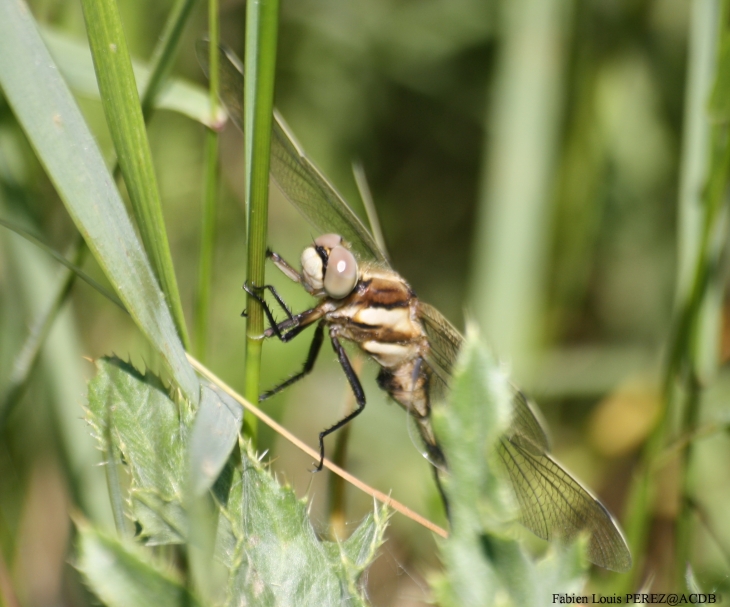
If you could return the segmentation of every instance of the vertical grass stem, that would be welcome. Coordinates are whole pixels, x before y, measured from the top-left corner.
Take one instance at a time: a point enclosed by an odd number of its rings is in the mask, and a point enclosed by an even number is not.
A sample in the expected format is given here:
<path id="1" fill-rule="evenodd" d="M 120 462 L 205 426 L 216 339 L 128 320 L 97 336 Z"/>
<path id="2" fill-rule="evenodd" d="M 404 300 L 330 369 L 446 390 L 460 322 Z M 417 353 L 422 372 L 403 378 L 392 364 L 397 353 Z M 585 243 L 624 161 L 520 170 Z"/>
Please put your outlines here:
<path id="1" fill-rule="evenodd" d="M 264 285 L 267 238 L 269 171 L 270 161 L 270 143 L 272 126 L 279 4 L 278 0 L 250 0 L 247 4 L 246 22 L 244 106 L 244 134 L 247 223 L 248 237 L 247 279 L 250 285 Z M 247 304 L 248 311 L 245 378 L 245 397 L 253 402 L 258 402 L 262 335 L 264 328 L 263 312 L 258 302 L 249 296 Z M 256 433 L 256 420 L 247 411 L 244 420 L 244 431 L 255 443 Z"/>
<path id="2" fill-rule="evenodd" d="M 217 212 L 218 176 L 218 133 L 209 129 L 206 134 L 205 153 L 205 182 L 201 234 L 201 245 L 195 310 L 194 314 L 195 342 L 195 352 L 198 359 L 205 362 L 210 305 L 215 233 L 215 220 Z M 218 109 L 219 77 L 219 60 L 218 56 L 219 36 L 218 0 L 209 0 L 209 37 L 210 41 L 209 52 L 209 89 L 211 116 L 213 123 Z"/>

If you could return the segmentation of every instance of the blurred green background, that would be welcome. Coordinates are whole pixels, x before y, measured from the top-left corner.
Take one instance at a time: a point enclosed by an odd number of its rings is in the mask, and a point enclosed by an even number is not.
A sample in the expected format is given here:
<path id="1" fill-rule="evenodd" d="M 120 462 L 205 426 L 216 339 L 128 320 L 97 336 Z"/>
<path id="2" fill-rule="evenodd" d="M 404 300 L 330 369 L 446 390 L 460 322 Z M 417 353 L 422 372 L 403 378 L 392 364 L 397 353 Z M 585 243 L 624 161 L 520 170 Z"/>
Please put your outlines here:
<path id="1" fill-rule="evenodd" d="M 358 159 L 364 166 L 392 261 L 422 299 L 435 305 L 462 330 L 466 319 L 473 319 L 522 387 L 537 401 L 552 431 L 555 455 L 596 493 L 620 520 L 638 455 L 660 409 L 662 353 L 669 337 L 678 271 L 678 210 L 691 14 L 700 0 L 422 0 L 286 0 L 282 1 L 275 103 L 312 158 L 360 211 L 351 163 Z M 73 570 L 69 546 L 73 533 L 69 515 L 79 503 L 111 525 L 104 478 L 82 417 L 90 359 L 114 352 L 140 366 L 155 360 L 132 321 L 85 284 L 79 283 L 47 342 L 29 388 L 0 431 L 0 590 L 12 588 L 21 605 L 87 605 L 90 600 Z M 245 241 L 241 135 L 229 127 L 221 136 L 222 175 L 207 365 L 226 381 L 243 392 Z M 204 127 L 178 114 L 158 111 L 148 129 L 178 281 L 190 322 L 197 276 L 202 199 Z M 369 406 L 351 427 L 347 468 L 361 479 L 443 524 L 444 520 L 428 466 L 411 442 L 404 412 L 376 389 L 374 364 L 366 363 L 362 373 Z M 4 100 L 0 97 L 0 213 L 31 228 L 57 250 L 66 251 L 76 231 Z M 723 509 L 730 496 L 728 437 L 716 434 L 697 443 L 692 479 L 698 504 L 692 552 L 694 572 L 705 590 L 728 588 L 730 522 Z M 6 230 L 0 231 L 0 388 L 5 385 L 35 312 L 44 306 L 60 267 L 49 256 Z M 425 576 L 439 566 L 431 534 L 395 515 L 383 553 L 369 573 L 368 588 L 373 605 L 423 605 L 428 593 Z M 346 382 L 328 347 L 312 376 L 264 405 L 266 409 L 314 447 L 318 432 L 338 420 L 347 400 Z M 677 513 L 675 467 L 665 465 L 653 514 L 649 550 L 634 557 L 660 590 L 671 582 L 672 522 Z M 268 450 L 272 468 L 311 500 L 314 524 L 325 530 L 328 473 L 310 474 L 311 460 L 262 427 L 259 450 Z M 155 44 L 172 2 L 119 1 L 132 56 L 145 62 Z M 294 264 L 315 232 L 274 189 L 269 220 L 269 246 Z M 310 343 L 305 336 L 287 345 L 266 343 L 261 386 L 269 388 L 300 368 Z M 80 4 L 59 0 L 31 1 L 34 17 L 54 31 L 85 41 Z M 206 32 L 206 8 L 201 2 L 187 28 L 174 74 L 207 86 L 194 54 L 194 42 Z M 703 419 L 727 420 L 728 377 L 721 366 L 703 400 Z M 240 2 L 221 3 L 222 40 L 241 54 L 244 5 Z M 99 102 L 79 96 L 79 104 L 109 159 L 113 151 Z M 268 276 L 295 311 L 309 307 L 312 299 L 269 267 Z M 348 488 L 348 520 L 356 524 L 371 507 L 370 498 Z M 718 322 L 713 333 L 721 363 L 728 351 Z M 90 259 L 84 268 L 103 282 L 102 274 Z M 594 585 L 606 576 L 597 570 Z"/>

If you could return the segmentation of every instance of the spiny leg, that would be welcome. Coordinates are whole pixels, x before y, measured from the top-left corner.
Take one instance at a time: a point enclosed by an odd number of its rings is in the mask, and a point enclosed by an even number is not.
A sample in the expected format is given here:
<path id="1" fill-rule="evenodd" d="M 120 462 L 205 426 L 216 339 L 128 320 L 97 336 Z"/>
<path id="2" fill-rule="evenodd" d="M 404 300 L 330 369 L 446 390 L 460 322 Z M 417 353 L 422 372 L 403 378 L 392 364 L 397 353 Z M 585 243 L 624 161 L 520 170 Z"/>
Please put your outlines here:
<path id="1" fill-rule="evenodd" d="M 291 311 L 277 291 L 272 285 L 265 285 L 260 287 L 255 285 L 249 285 L 247 280 L 243 287 L 246 292 L 253 297 L 264 307 L 263 298 L 258 294 L 265 289 L 268 289 L 277 302 L 285 312 L 289 320 L 293 320 Z M 275 265 L 278 269 L 294 282 L 301 283 L 303 278 L 300 273 L 289 264 L 278 254 L 267 248 L 266 255 Z M 269 309 L 267 315 L 272 326 L 277 324 L 272 320 Z M 244 310 L 241 316 L 246 316 L 248 311 Z"/>
<path id="2" fill-rule="evenodd" d="M 264 337 L 268 338 L 276 335 L 282 342 L 287 343 L 297 336 L 303 331 L 315 322 L 321 319 L 324 314 L 323 310 L 319 306 L 305 311 L 268 328 L 264 333 Z"/>
<path id="3" fill-rule="evenodd" d="M 320 319 L 323 315 L 323 311 L 319 306 L 310 309 L 286 319 L 278 324 L 274 318 L 271 309 L 265 301 L 256 291 L 263 288 L 245 286 L 246 290 L 260 303 L 271 326 L 264 333 L 264 337 L 271 337 L 275 334 L 282 342 L 286 343 L 295 337 L 310 325 Z"/>
<path id="4" fill-rule="evenodd" d="M 320 472 L 323 466 L 324 454 L 324 438 L 345 425 L 361 413 L 364 409 L 366 402 L 364 391 L 356 374 L 353 369 L 345 351 L 343 347 L 331 329 L 330 334 L 331 341 L 336 354 L 355 396 L 357 407 L 354 411 L 349 414 L 329 428 L 319 433 L 320 457 L 320 461 L 315 470 Z"/>
<path id="5" fill-rule="evenodd" d="M 265 289 L 269 290 L 269 291 L 286 314 L 289 320 L 293 318 L 291 310 L 284 301 L 276 289 L 273 285 L 265 285 L 259 288 L 252 285 L 252 289 L 258 289 L 262 290 Z M 244 285 L 244 289 L 246 290 L 246 285 Z"/>
<path id="6" fill-rule="evenodd" d="M 267 392 L 262 393 L 259 397 L 260 402 L 270 397 L 300 380 L 312 371 L 324 339 L 324 323 L 320 322 L 317 326 L 306 360 L 301 371 Z M 284 338 L 292 339 L 289 336 L 296 331 L 298 334 L 304 327 L 296 327 L 284 335 Z"/>
<path id="7" fill-rule="evenodd" d="M 270 308 L 258 291 L 268 287 L 257 287 L 246 284 L 243 288 L 260 303 L 270 324 L 269 328 L 264 332 L 264 337 L 270 337 L 276 335 L 281 341 L 285 343 L 290 341 L 310 325 L 322 318 L 323 310 L 319 306 L 290 317 L 280 323 L 276 323 Z M 301 371 L 284 382 L 259 396 L 259 401 L 263 401 L 294 383 L 310 373 L 314 365 L 324 339 L 324 321 L 321 321 L 316 330 L 307 358 Z"/>
<path id="8" fill-rule="evenodd" d="M 260 287 L 253 285 L 249 285 L 247 281 L 243 287 L 248 294 L 259 302 L 275 334 L 284 342 L 284 339 L 277 323 L 269 306 L 259 292 L 265 289 L 269 289 L 274 296 L 276 300 L 286 312 L 288 317 L 287 322 L 293 321 L 293 317 L 289 309 L 278 294 L 273 286 L 269 285 L 265 285 Z M 242 316 L 246 316 L 246 310 L 243 311 Z"/>

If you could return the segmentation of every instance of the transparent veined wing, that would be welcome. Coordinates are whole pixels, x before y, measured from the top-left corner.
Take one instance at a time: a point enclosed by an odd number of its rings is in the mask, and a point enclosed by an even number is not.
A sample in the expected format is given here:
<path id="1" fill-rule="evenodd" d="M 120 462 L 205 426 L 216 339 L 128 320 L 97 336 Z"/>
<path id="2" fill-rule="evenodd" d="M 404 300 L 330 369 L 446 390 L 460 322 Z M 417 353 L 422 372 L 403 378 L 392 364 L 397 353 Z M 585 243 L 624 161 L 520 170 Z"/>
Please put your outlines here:
<path id="1" fill-rule="evenodd" d="M 453 366 L 463 343 L 463 336 L 438 310 L 426 303 L 419 302 L 419 316 L 429 341 L 430 349 L 426 358 L 429 365 L 439 379 L 435 384 L 437 398 L 442 396 L 441 392 L 446 389 L 453 370 Z M 537 453 L 549 451 L 549 440 L 537 413 L 522 392 L 515 388 L 513 402 L 513 416 L 508 435 L 521 443 L 525 448 L 532 449 Z"/>
<path id="2" fill-rule="evenodd" d="M 596 498 L 547 453 L 538 454 L 506 436 L 500 440 L 498 451 L 520 507 L 520 519 L 523 525 L 543 539 L 550 540 L 558 537 L 571 540 L 582 532 L 589 533 L 588 556 L 590 561 L 604 568 L 620 572 L 628 571 L 631 567 L 632 559 L 624 537 L 608 511 Z"/>
<path id="3" fill-rule="evenodd" d="M 361 258 L 375 260 L 386 265 L 386 258 L 373 237 L 336 189 L 308 158 L 280 115 L 275 111 L 272 131 L 270 172 L 276 184 L 287 198 L 320 233 L 334 232 L 342 236 Z M 220 46 L 220 96 L 234 124 L 243 132 L 242 102 L 243 98 L 243 69 L 240 61 L 233 52 Z M 198 59 L 206 74 L 208 70 L 209 42 L 201 39 L 196 45 Z"/>
<path id="4" fill-rule="evenodd" d="M 453 372 L 453 367 L 463 343 L 463 336 L 437 309 L 430 305 L 419 301 L 418 314 L 430 343 L 430 350 L 426 360 L 437 375 L 447 384 Z"/>
<path id="5" fill-rule="evenodd" d="M 512 403 L 513 415 L 509 429 L 498 445 L 498 452 L 520 508 L 520 519 L 523 525 L 542 538 L 548 540 L 558 537 L 571 539 L 584 531 L 590 534 L 588 549 L 589 559 L 597 565 L 616 571 L 627 571 L 631 565 L 631 556 L 624 538 L 610 514 L 598 500 L 549 455 L 549 441 L 538 415 L 522 392 L 514 387 Z M 456 358 L 463 342 L 463 337 L 438 310 L 427 304 L 419 303 L 419 315 L 429 340 L 430 350 L 425 359 L 433 371 L 432 377 L 434 400 L 442 398 L 447 388 Z"/>
<path id="6" fill-rule="evenodd" d="M 511 426 L 508 432 L 508 437 L 517 442 L 525 448 L 536 454 L 544 453 L 550 451 L 550 442 L 541 416 L 533 406 L 522 391 L 513 386 L 513 417 Z"/>

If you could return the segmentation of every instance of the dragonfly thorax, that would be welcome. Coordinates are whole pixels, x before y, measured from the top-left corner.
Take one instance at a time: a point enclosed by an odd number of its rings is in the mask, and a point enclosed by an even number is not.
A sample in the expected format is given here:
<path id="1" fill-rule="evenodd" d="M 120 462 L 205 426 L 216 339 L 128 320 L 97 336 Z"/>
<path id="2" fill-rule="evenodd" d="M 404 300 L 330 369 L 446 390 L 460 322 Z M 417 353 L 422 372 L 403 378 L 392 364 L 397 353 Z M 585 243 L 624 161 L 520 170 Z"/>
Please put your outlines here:
<path id="1" fill-rule="evenodd" d="M 354 255 L 347 247 L 341 236 L 334 234 L 326 234 L 316 238 L 313 244 L 304 249 L 301 257 L 302 275 L 302 283 L 309 292 L 316 296 L 342 299 L 351 293 L 358 281 L 359 276 L 358 265 Z"/>

